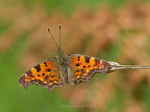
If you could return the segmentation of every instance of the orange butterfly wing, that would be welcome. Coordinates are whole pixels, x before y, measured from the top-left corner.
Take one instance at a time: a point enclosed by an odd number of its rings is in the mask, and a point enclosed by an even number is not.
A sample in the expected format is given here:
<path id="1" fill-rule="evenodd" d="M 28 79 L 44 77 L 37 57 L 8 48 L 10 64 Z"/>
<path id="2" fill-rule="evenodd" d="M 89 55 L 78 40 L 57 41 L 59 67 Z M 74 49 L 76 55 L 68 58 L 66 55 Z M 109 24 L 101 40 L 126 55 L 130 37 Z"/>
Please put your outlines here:
<path id="1" fill-rule="evenodd" d="M 110 68 L 111 68 L 109 63 L 103 60 L 93 57 L 76 54 L 74 54 L 70 56 L 69 55 L 66 61 L 64 61 L 64 63 L 63 67 L 59 67 L 62 66 L 56 61 L 58 61 L 57 58 L 51 58 L 46 60 L 39 64 L 38 64 L 22 75 L 20 79 L 19 78 L 19 83 L 26 88 L 27 88 L 32 84 L 42 85 L 40 86 L 42 87 L 47 87 L 49 92 L 54 86 L 61 87 L 59 86 L 64 86 L 65 88 L 65 82 L 70 82 L 71 86 L 72 85 L 74 81 L 79 82 L 79 81 L 83 81 L 88 82 L 88 81 L 95 72 L 98 72 L 107 73 Z"/>
<path id="2" fill-rule="evenodd" d="M 88 79 L 90 79 L 92 75 L 96 72 L 101 72 L 106 74 L 110 68 L 110 64 L 109 63 L 105 61 L 94 57 L 86 56 L 78 54 L 74 54 L 72 55 L 71 55 L 69 59 L 70 61 L 70 65 L 73 69 L 72 70 L 73 80 L 79 82 L 80 80 L 83 81 L 88 82 Z"/>
<path id="3" fill-rule="evenodd" d="M 54 86 L 58 86 L 58 87 L 62 85 L 62 82 L 59 77 L 57 70 L 56 58 L 51 58 L 49 59 L 48 59 L 39 64 L 38 64 L 22 75 L 20 79 L 19 78 L 19 83 L 23 86 L 25 87 L 23 88 L 27 88 L 32 84 L 42 85 L 41 86 L 42 88 L 46 86 L 48 89 L 50 93 L 50 88 L 51 90 Z"/>

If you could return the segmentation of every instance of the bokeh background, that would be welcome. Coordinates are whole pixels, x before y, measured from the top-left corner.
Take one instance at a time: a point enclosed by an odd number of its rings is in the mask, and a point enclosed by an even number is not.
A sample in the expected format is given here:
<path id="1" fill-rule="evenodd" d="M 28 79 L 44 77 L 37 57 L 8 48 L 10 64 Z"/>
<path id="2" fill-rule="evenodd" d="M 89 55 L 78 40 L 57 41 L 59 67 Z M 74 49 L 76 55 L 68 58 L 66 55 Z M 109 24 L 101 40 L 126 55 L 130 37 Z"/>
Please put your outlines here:
<path id="1" fill-rule="evenodd" d="M 46 88 L 42 89 L 40 86 L 32 85 L 27 90 L 20 86 L 19 85 L 18 81 L 21 75 L 33 66 L 45 59 L 57 55 L 57 49 L 46 28 L 50 27 L 51 31 L 57 42 L 58 42 L 58 25 L 61 24 L 62 28 L 62 49 L 67 55 L 75 53 L 93 56 L 109 61 L 115 61 L 121 64 L 150 65 L 150 1 L 146 0 L 66 0 L 0 0 L 0 112 L 55 112 L 59 111 L 64 112 L 99 112 L 97 111 L 106 112 L 150 112 L 150 70 L 134 70 L 118 71 L 105 75 L 101 73 L 96 73 L 90 80 L 90 84 L 83 83 L 71 85 L 66 83 L 66 88 L 59 88 L 55 87 L 49 95 Z"/>

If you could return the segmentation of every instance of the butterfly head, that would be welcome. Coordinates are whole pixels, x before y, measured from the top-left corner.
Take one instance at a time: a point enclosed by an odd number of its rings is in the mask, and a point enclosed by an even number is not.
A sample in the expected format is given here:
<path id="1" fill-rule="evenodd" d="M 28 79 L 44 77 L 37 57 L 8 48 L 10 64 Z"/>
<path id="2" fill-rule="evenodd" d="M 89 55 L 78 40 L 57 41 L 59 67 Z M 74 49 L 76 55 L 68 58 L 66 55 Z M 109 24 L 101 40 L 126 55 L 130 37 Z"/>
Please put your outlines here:
<path id="1" fill-rule="evenodd" d="M 57 52 L 57 55 L 60 57 L 64 57 L 64 52 L 63 51 L 59 49 Z"/>

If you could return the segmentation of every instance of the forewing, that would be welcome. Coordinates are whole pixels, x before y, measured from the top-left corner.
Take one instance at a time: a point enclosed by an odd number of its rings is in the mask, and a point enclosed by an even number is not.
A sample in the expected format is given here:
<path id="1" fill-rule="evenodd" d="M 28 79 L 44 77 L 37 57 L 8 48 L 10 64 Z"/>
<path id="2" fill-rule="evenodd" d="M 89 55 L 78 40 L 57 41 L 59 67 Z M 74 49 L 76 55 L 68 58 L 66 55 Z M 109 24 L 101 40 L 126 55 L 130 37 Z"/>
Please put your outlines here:
<path id="1" fill-rule="evenodd" d="M 24 88 L 28 88 L 31 84 L 34 84 L 41 85 L 42 88 L 46 86 L 50 92 L 50 88 L 51 90 L 54 86 L 58 86 L 58 87 L 62 85 L 62 82 L 60 78 L 59 80 L 59 74 L 58 74 L 56 58 L 51 58 L 49 59 L 48 59 L 39 64 L 38 64 L 29 70 L 20 77 L 19 82 L 23 87 L 24 85 Z"/>
<path id="2" fill-rule="evenodd" d="M 71 69 L 73 77 L 73 80 L 78 82 L 78 81 L 82 80 L 83 81 L 88 81 L 95 72 L 101 72 L 106 74 L 110 68 L 110 64 L 107 62 L 103 60 L 93 57 L 76 54 L 74 54 L 70 56 L 69 59 L 70 67 L 73 69 Z"/>

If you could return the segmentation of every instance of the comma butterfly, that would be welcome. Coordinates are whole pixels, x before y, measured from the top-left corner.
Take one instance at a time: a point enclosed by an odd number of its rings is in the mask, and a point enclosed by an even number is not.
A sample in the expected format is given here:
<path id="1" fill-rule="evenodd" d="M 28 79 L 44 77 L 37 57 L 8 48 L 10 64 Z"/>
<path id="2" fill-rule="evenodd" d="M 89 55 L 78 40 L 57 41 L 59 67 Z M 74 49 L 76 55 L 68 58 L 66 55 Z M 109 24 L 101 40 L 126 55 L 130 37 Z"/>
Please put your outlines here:
<path id="1" fill-rule="evenodd" d="M 49 92 L 54 86 L 61 87 L 65 87 L 65 83 L 67 83 L 69 82 L 72 86 L 74 82 L 76 82 L 83 81 L 88 83 L 88 81 L 91 77 L 93 75 L 97 72 L 101 72 L 105 74 L 118 70 L 127 69 L 150 69 L 150 66 L 122 65 L 119 64 L 115 62 L 110 62 L 97 58 L 83 55 L 79 54 L 73 54 L 69 56 L 65 55 L 61 49 L 61 43 L 60 45 L 61 36 L 60 37 L 61 31 L 61 27 L 59 24 L 59 46 L 58 46 L 49 29 L 48 30 L 56 45 L 58 49 L 58 53 L 57 51 L 58 56 L 44 60 L 44 61 L 38 64 L 29 70 L 20 77 L 19 82 L 24 88 L 28 88 L 31 84 L 34 84 L 41 85 L 42 88 L 47 87 Z"/>

